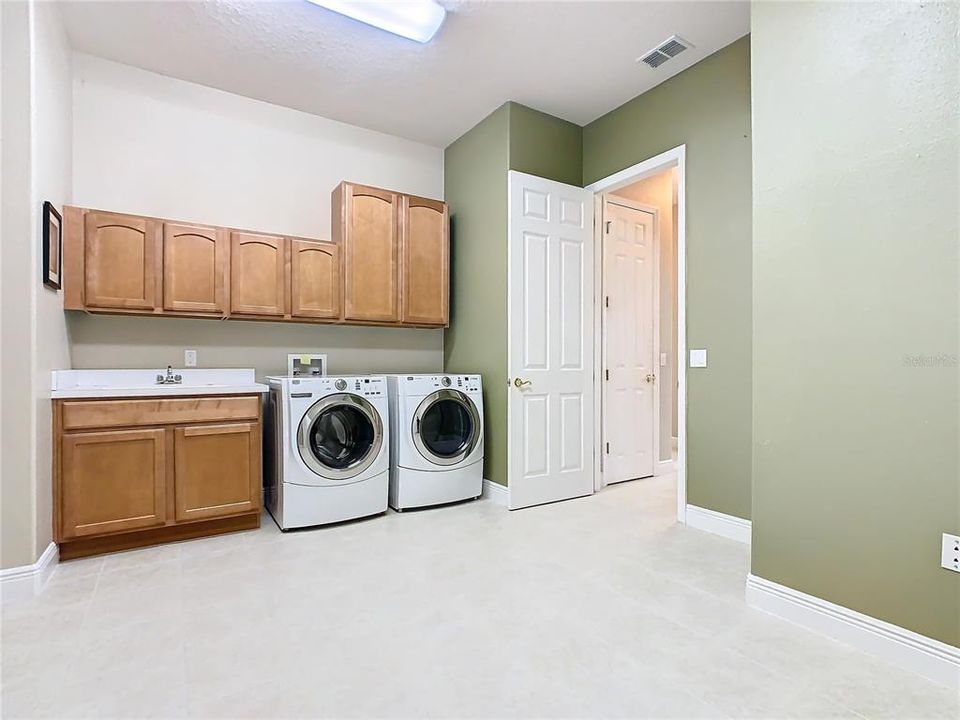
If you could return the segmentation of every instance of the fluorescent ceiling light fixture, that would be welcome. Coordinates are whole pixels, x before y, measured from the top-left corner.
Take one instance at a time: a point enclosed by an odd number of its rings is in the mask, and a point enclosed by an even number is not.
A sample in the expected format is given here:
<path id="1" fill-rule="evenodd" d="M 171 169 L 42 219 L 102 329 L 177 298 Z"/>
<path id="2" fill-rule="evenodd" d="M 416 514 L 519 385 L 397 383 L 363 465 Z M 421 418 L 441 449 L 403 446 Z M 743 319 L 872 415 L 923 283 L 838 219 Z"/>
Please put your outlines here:
<path id="1" fill-rule="evenodd" d="M 427 42 L 437 33 L 445 18 L 446 10 L 434 0 L 309 0 L 310 2 L 353 19 L 400 36 L 423 43 Z"/>

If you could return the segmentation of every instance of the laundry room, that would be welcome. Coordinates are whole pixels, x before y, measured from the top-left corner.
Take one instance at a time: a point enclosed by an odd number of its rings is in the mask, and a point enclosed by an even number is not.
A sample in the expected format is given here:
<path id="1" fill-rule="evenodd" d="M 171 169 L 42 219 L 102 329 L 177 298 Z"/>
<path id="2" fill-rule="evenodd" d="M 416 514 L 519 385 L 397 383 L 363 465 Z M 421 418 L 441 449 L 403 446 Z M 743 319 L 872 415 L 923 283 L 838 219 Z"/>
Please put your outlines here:
<path id="1" fill-rule="evenodd" d="M 957 363 L 960 80 L 958 3 L 506 0 L 0 0 L 0 231 L 0 714 L 5 718 L 438 718 L 960 718 L 960 488 Z"/>

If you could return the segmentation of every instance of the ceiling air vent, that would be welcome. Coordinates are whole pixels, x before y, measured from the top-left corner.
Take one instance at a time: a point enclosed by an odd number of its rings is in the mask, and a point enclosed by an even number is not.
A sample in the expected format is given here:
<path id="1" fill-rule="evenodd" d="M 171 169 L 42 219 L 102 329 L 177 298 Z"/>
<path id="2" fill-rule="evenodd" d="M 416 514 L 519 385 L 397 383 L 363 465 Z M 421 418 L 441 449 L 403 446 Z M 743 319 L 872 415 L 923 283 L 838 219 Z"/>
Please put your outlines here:
<path id="1" fill-rule="evenodd" d="M 653 68 L 656 68 L 685 50 L 694 46 L 687 41 L 675 35 L 669 38 L 656 48 L 650 51 L 636 60 L 642 62 Z"/>

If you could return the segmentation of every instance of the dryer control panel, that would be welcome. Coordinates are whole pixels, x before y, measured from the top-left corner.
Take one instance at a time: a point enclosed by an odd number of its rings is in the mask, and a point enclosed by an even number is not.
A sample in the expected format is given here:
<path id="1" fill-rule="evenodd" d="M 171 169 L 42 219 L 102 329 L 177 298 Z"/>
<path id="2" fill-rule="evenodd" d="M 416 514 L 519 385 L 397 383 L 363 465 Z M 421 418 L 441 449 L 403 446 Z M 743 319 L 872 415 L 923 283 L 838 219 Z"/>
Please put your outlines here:
<path id="1" fill-rule="evenodd" d="M 481 375 L 437 374 L 439 375 L 414 375 L 398 376 L 398 380 L 404 394 L 411 395 L 424 395 L 439 389 L 455 389 L 465 393 L 474 393 L 478 394 L 482 392 Z"/>
<path id="2" fill-rule="evenodd" d="M 386 378 L 381 376 L 327 376 L 321 377 L 293 378 L 289 380 L 291 392 L 296 392 L 328 394 L 335 392 L 347 392 L 367 397 L 385 397 L 387 393 L 387 387 Z"/>

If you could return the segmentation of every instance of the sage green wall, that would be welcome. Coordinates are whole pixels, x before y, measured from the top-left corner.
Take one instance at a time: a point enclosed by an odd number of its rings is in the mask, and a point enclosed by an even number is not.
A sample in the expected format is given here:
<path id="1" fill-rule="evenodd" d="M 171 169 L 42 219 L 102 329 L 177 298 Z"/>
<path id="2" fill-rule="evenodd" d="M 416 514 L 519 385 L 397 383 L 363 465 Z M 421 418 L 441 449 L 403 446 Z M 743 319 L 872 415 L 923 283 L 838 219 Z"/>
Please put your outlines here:
<path id="1" fill-rule="evenodd" d="M 511 101 L 507 105 L 509 112 L 509 169 L 518 171 L 581 187 L 582 175 L 582 128 L 575 124 Z"/>
<path id="2" fill-rule="evenodd" d="M 752 14 L 754 141 L 754 471 L 752 573 L 953 645 L 960 645 L 960 576 L 939 567 L 941 532 L 960 532 L 960 464 L 958 450 L 960 288 L 958 284 L 960 185 L 958 39 L 957 3 L 754 3 Z"/>
<path id="3" fill-rule="evenodd" d="M 505 486 L 508 482 L 507 461 L 507 170 L 516 170 L 579 186 L 582 168 L 581 127 L 513 102 L 507 102 L 448 147 L 444 154 L 445 199 L 449 205 L 451 220 L 451 323 L 444 335 L 444 368 L 451 372 L 482 373 L 484 388 L 485 440 L 484 477 Z"/>
<path id="4" fill-rule="evenodd" d="M 509 106 L 503 105 L 447 148 L 444 153 L 444 198 L 449 203 L 451 222 L 451 322 L 444 334 L 444 367 L 448 372 L 481 373 L 484 387 L 485 443 L 484 477 L 500 484 L 507 484 L 507 249 L 507 178 L 509 147 Z"/>
<path id="5" fill-rule="evenodd" d="M 745 37 L 593 122 L 583 129 L 583 185 L 590 183 L 677 146 L 686 144 L 687 348 L 708 348 L 708 368 L 686 369 L 688 394 L 687 425 L 688 503 L 747 519 L 751 510 L 751 154 L 750 123 L 750 39 Z"/>

